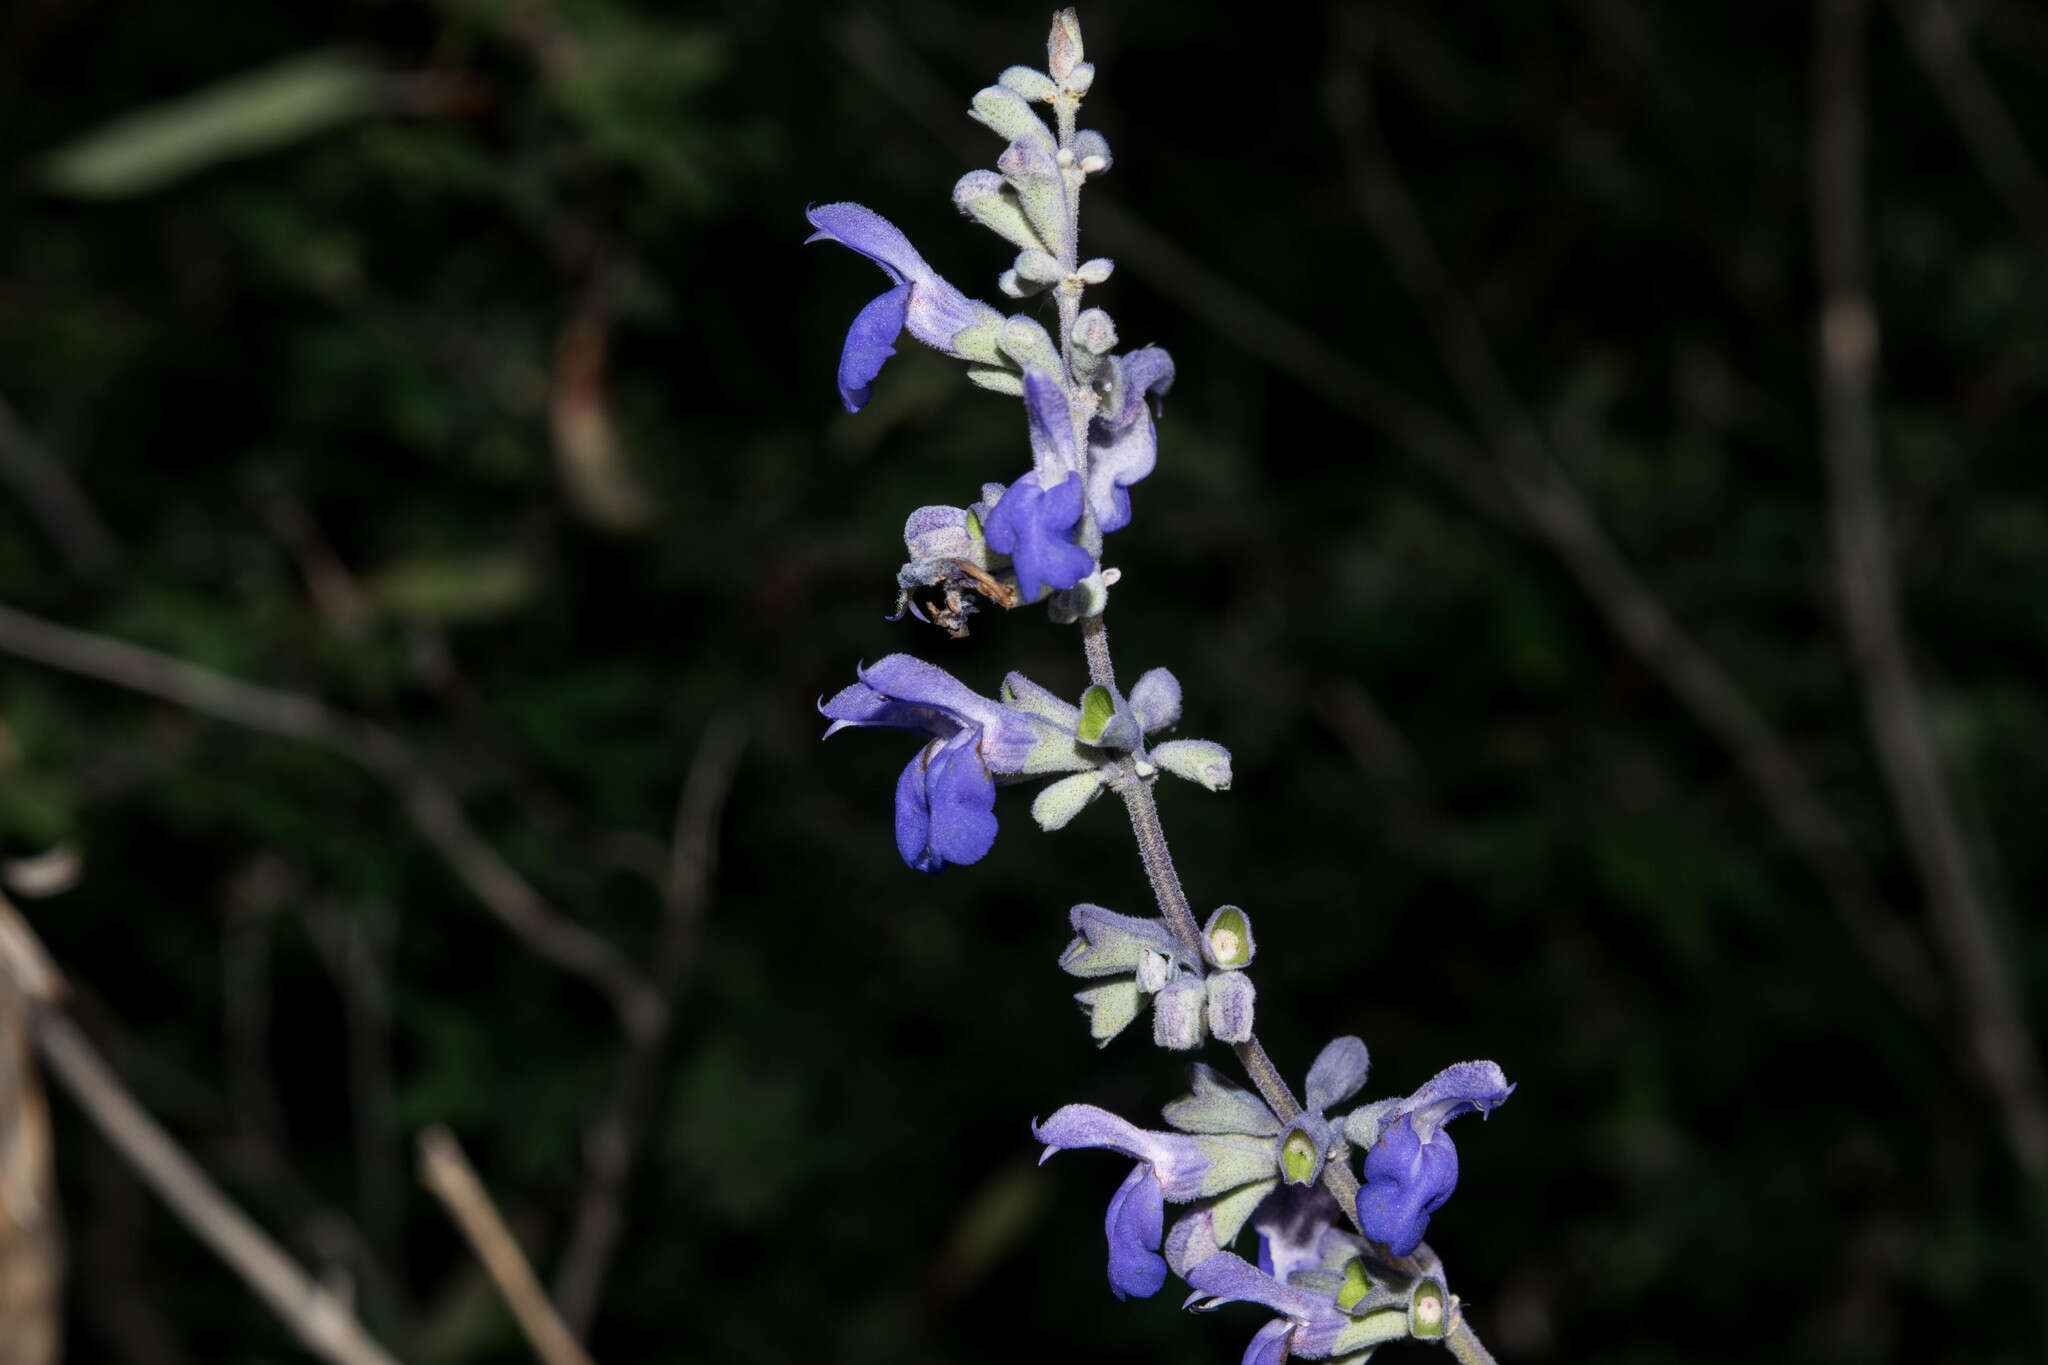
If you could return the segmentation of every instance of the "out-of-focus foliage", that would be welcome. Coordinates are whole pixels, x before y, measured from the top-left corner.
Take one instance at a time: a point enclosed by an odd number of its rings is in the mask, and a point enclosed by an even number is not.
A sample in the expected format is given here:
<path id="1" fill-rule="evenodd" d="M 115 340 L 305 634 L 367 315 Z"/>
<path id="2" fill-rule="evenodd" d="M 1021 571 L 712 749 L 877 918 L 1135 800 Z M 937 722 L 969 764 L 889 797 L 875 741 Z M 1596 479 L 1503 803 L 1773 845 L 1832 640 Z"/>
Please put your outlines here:
<path id="1" fill-rule="evenodd" d="M 1115 1163 L 1034 1169 L 1026 1121 L 1080 1098 L 1136 1114 L 1178 1094 L 1177 1066 L 1133 1043 L 1095 1051 L 1053 965 L 1074 900 L 1139 911 L 1145 886 L 1113 805 L 1042 836 L 1013 798 L 988 861 L 924 879 L 897 861 L 887 811 L 900 748 L 854 734 L 821 749 L 812 701 L 888 650 L 913 647 L 987 690 L 1010 667 L 1074 694 L 1085 679 L 1074 634 L 1021 611 L 959 643 L 887 622 L 904 514 L 1023 470 L 1019 412 L 908 347 L 854 420 L 830 383 L 844 326 L 877 284 L 859 261 L 800 250 L 805 203 L 851 197 L 885 212 L 961 287 L 992 299 L 1004 252 L 955 217 L 949 185 L 996 150 L 962 115 L 969 94 L 1040 41 L 1043 10 L 908 0 L 865 8 L 570 0 L 178 5 L 30 0 L 0 18 L 0 393 L 111 531 L 118 559 L 76 569 L 13 481 L 0 495 L 0 602 L 371 716 L 403 735 L 497 849 L 568 914 L 644 961 L 656 927 L 678 786 L 713 716 L 743 715 L 752 735 L 723 830 L 719 881 L 592 1344 L 600 1360 L 1232 1359 L 1259 1318 L 1110 1299 L 1098 1215 Z M 1127 340 L 1167 344 L 1180 366 L 1110 615 L 1121 667 L 1177 670 L 1189 729 L 1233 747 L 1235 788 L 1161 796 L 1192 895 L 1257 915 L 1261 1033 L 1289 1074 L 1339 1031 L 1370 1041 L 1378 1093 L 1404 1093 L 1448 1061 L 1488 1055 L 1521 1084 L 1512 1105 L 1459 1137 L 1464 1182 L 1430 1233 L 1502 1360 L 2039 1360 L 2048 1224 L 1945 1020 L 1930 1027 L 1875 979 L 1732 758 L 1645 669 L 1561 565 L 1282 368 L 1126 233 L 1105 298 Z M 1117 150 L 1104 190 L 1189 256 L 1466 428 L 1473 423 L 1358 210 L 1322 89 L 1362 72 L 1386 139 L 1508 376 L 1622 552 L 1780 730 L 1922 941 L 1925 899 L 1900 848 L 1832 598 L 1813 385 L 1807 8 L 1771 3 L 1276 7 L 1123 1 L 1082 11 L 1098 79 L 1088 116 Z M 520 949 L 417 835 L 388 788 L 344 759 L 9 658 L 0 659 L 0 838 L 9 857 L 75 840 L 83 876 L 33 918 L 81 987 L 80 1015 L 140 1095 L 298 1256 L 351 1281 L 364 1316 L 412 1361 L 527 1358 L 440 1211 L 410 1185 L 410 1139 L 429 1122 L 453 1127 L 549 1274 L 621 1051 L 606 1002 Z M 1870 243 L 1885 353 L 1878 420 L 1907 614 L 2012 972 L 2032 1002 L 2048 993 L 2039 812 L 2048 808 L 2048 513 L 2037 440 L 2048 368 L 2048 259 L 1978 170 L 1885 6 L 1872 16 Z M 56 1100 L 74 1358 L 172 1362 L 285 1356 L 285 1334 Z M 1988 0 L 1967 37 L 2023 140 L 2048 158 L 2048 28 L 2026 5 Z"/>

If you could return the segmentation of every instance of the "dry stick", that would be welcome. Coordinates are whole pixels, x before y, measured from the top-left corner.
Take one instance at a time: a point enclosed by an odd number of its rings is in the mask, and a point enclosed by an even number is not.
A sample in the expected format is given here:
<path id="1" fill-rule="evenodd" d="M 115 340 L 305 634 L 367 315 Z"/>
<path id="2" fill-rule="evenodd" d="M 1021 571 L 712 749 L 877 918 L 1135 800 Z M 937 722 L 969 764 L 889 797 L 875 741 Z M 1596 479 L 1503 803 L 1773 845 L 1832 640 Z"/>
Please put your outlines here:
<path id="1" fill-rule="evenodd" d="M 1915 1012 L 1930 1018 L 1937 1012 L 1940 989 L 1905 925 L 1885 907 L 1868 870 L 1785 742 L 1713 657 L 1681 626 L 1615 547 L 1513 393 L 1468 302 L 1452 283 L 1379 136 L 1356 74 L 1333 74 L 1327 93 L 1355 195 L 1397 278 L 1408 291 L 1445 364 L 1497 453 L 1498 469 L 1530 532 L 1557 553 L 1624 642 L 1734 758 L 1789 843 L 1801 855 L 1874 972 Z"/>
<path id="2" fill-rule="evenodd" d="M 548 1365 L 593 1365 L 548 1300 L 530 1266 L 451 1133 L 439 1125 L 422 1133 L 419 1140 L 420 1181 L 442 1200 L 503 1297 L 536 1354 Z"/>
<path id="3" fill-rule="evenodd" d="M 1914 52 L 1981 171 L 2040 249 L 2048 252 L 2048 185 L 1990 82 L 1972 56 L 1961 20 L 1945 0 L 1893 0 L 1893 10 L 1910 40 Z"/>
<path id="4" fill-rule="evenodd" d="M 625 1225 L 626 1191 L 645 1136 L 669 1030 L 666 1025 L 646 1038 L 628 1041 L 612 1102 L 590 1131 L 587 1143 L 590 1171 L 577 1205 L 567 1245 L 554 1278 L 555 1301 L 578 1336 L 587 1335 Z M 744 725 L 732 716 L 720 716 L 708 725 L 689 768 L 678 803 L 661 924 L 654 950 L 650 977 L 669 1009 L 668 1020 L 696 963 L 716 865 L 718 829 L 746 741 Z"/>
<path id="5" fill-rule="evenodd" d="M 29 1006 L 36 1044 L 52 1074 L 112 1145 L 189 1227 L 289 1326 L 312 1352 L 335 1365 L 397 1365 L 354 1319 L 346 1305 L 307 1274 L 266 1233 L 236 1207 L 134 1099 L 61 1008 L 63 980 L 30 927 L 10 903 L 0 897 L 0 967 L 9 985 Z"/>
<path id="6" fill-rule="evenodd" d="M 68 469 L 36 441 L 4 398 L 0 398 L 0 478 L 4 478 L 30 507 L 72 572 L 93 576 L 112 567 L 119 557 L 118 547 L 107 526 Z"/>
<path id="7" fill-rule="evenodd" d="M 1879 329 L 1868 286 L 1863 220 L 1864 82 L 1862 43 L 1867 9 L 1864 0 L 1819 0 L 1817 15 L 1811 166 L 1815 248 L 1821 290 L 1817 366 L 1837 589 L 1875 748 L 1913 867 L 1924 889 L 1939 946 L 1959 983 L 1971 1056 L 1999 1102 L 2009 1141 L 2026 1171 L 2038 1177 L 2048 1173 L 2048 1099 L 2044 1099 L 2041 1067 L 1974 874 L 1929 718 L 1929 705 L 1912 663 L 1878 484 L 1875 392 Z"/>
<path id="8" fill-rule="evenodd" d="M 106 682 L 259 731 L 318 745 L 350 758 L 395 789 L 414 828 L 442 857 L 492 914 L 535 954 L 594 985 L 611 999 L 628 1036 L 638 1038 L 660 1026 L 666 1011 L 659 996 L 615 947 L 561 915 L 472 828 L 452 792 L 424 767 L 395 733 L 370 721 L 336 710 L 309 696 L 256 686 L 162 653 L 62 626 L 0 605 L 0 651 Z"/>

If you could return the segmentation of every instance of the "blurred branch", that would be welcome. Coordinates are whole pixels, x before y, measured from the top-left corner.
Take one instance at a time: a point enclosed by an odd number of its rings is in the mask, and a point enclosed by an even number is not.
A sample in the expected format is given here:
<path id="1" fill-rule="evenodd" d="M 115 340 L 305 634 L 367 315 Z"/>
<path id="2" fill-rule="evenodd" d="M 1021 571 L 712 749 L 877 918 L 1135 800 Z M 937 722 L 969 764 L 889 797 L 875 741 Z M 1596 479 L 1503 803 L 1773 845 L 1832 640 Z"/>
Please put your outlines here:
<path id="1" fill-rule="evenodd" d="M 668 1008 L 663 1025 L 642 1039 L 629 1040 L 612 1103 L 591 1130 L 587 1142 L 590 1170 L 555 1280 L 556 1297 L 564 1315 L 578 1332 L 588 1334 L 625 1222 L 625 1195 L 644 1137 L 677 1000 L 697 960 L 716 861 L 718 829 L 746 741 L 744 725 L 732 716 L 719 716 L 706 728 L 688 772 L 678 804 L 662 923 L 654 947 L 651 980 Z"/>
<path id="2" fill-rule="evenodd" d="M 306 906 L 305 915 L 310 937 L 341 997 L 347 1036 L 349 1086 L 359 1200 L 368 1237 L 381 1256 L 399 1257 L 402 1267 L 405 1182 L 396 1095 L 391 1062 L 391 999 L 379 963 L 380 951 L 361 917 L 323 899 Z"/>
<path id="3" fill-rule="evenodd" d="M 1811 158 L 1814 242 L 1820 287 L 1817 367 L 1837 588 L 1874 744 L 1911 862 L 1925 893 L 1937 940 L 1957 981 L 1971 1057 L 2000 1104 L 2009 1143 L 2030 1175 L 2048 1175 L 2048 1098 L 2044 1098 L 2040 1063 L 1975 879 L 1929 718 L 1929 705 L 1911 660 L 1878 483 L 1875 390 L 1880 329 L 1869 290 L 1863 219 L 1865 0 L 1818 0 Z"/>
<path id="4" fill-rule="evenodd" d="M 547 1299 L 530 1266 L 451 1132 L 438 1126 L 423 1132 L 419 1140 L 420 1176 L 422 1183 L 441 1199 L 490 1276 L 534 1350 L 546 1365 L 592 1365 L 591 1361 Z"/>
<path id="5" fill-rule="evenodd" d="M 666 1010 L 658 994 L 615 947 L 561 915 L 472 828 L 452 792 L 423 766 L 399 737 L 385 727 L 331 708 L 311 696 L 255 686 L 156 651 L 69 628 L 0 605 L 0 651 L 119 686 L 262 732 L 311 743 L 344 755 L 391 784 L 412 824 L 486 907 L 534 954 L 593 984 L 610 998 L 630 1039 L 661 1027 Z"/>
<path id="6" fill-rule="evenodd" d="M 1398 281 L 1407 290 L 1445 365 L 1496 452 L 1499 470 L 1532 534 L 1555 551 L 1625 643 L 1738 763 L 1782 833 L 1819 881 L 1835 911 L 1880 979 L 1922 1015 L 1934 1013 L 1938 990 L 1904 924 L 1884 908 L 1871 876 L 1789 747 L 1715 659 L 1692 637 L 1618 551 L 1507 382 L 1478 319 L 1444 267 L 1379 132 L 1357 69 L 1332 67 L 1325 95 L 1358 203 Z"/>
<path id="7" fill-rule="evenodd" d="M 48 1108 L 34 1065 L 27 1002 L 0 977 L 0 1365 L 54 1365 L 61 1355 L 65 1254 L 54 1177 Z"/>
<path id="8" fill-rule="evenodd" d="M 1892 0 L 1892 8 L 1918 59 L 1979 168 L 2039 249 L 2048 253 L 2048 185 L 1989 80 L 1970 51 L 1963 22 L 1946 0 Z"/>
<path id="9" fill-rule="evenodd" d="M 10 989 L 25 1003 L 37 1046 L 51 1072 L 99 1130 L 188 1226 L 289 1326 L 312 1352 L 335 1365 L 397 1365 L 365 1331 L 341 1301 L 308 1276 L 269 1236 L 220 1193 L 201 1170 L 130 1095 L 62 1009 L 63 985 L 59 973 L 29 926 L 9 902 L 0 897 L 0 968 Z"/>
<path id="10" fill-rule="evenodd" d="M 113 535 L 68 469 L 33 437 L 5 398 L 0 396 L 0 475 L 30 508 L 72 572 L 93 577 L 112 568 L 120 555 Z"/>

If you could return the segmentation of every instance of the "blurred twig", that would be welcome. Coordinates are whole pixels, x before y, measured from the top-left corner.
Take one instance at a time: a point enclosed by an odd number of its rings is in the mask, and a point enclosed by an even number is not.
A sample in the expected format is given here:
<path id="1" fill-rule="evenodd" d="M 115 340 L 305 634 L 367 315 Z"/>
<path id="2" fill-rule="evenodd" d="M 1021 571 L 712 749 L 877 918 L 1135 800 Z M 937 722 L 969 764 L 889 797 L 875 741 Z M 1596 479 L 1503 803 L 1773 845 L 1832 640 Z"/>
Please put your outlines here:
<path id="1" fill-rule="evenodd" d="M 594 985 L 610 998 L 629 1037 L 637 1038 L 661 1027 L 666 1010 L 658 993 L 615 947 L 561 915 L 472 828 L 452 792 L 421 764 L 401 739 L 388 728 L 334 709 L 310 696 L 255 686 L 156 651 L 79 631 L 0 605 L 0 651 L 63 670 L 95 678 L 266 733 L 316 744 L 348 757 L 391 784 L 413 826 L 495 916 L 535 954 Z"/>
<path id="2" fill-rule="evenodd" d="M 27 1002 L 0 977 L 0 1365 L 54 1365 L 60 1354 L 65 1255 L 54 1181 L 48 1110 L 34 1065 Z"/>
<path id="3" fill-rule="evenodd" d="M 2048 185 L 1992 85 L 1970 51 L 1964 24 L 1947 0 L 1892 0 L 1892 8 L 1918 59 L 1981 171 L 2040 250 L 2048 253 Z"/>
<path id="4" fill-rule="evenodd" d="M 556 1297 L 566 1318 L 579 1333 L 588 1333 L 625 1223 L 625 1192 L 644 1138 L 669 1029 L 668 1023 L 646 1037 L 629 1041 L 611 1105 L 592 1128 L 587 1140 L 590 1170 L 555 1280 Z M 722 715 L 708 725 L 686 777 L 678 805 L 662 923 L 656 939 L 651 970 L 652 983 L 669 1007 L 665 1020 L 673 1021 L 676 1002 L 696 961 L 715 868 L 719 825 L 747 737 L 741 721 Z"/>
<path id="5" fill-rule="evenodd" d="M 30 508 L 69 567 L 75 573 L 93 576 L 112 568 L 120 555 L 113 535 L 68 469 L 34 439 L 6 399 L 0 396 L 0 474 Z"/>
<path id="6" fill-rule="evenodd" d="M 419 1140 L 420 1176 L 422 1183 L 441 1199 L 490 1276 L 538 1356 L 548 1365 L 592 1365 L 591 1361 L 547 1299 L 530 1266 L 451 1132 L 439 1126 L 423 1132 Z"/>
<path id="7" fill-rule="evenodd" d="M 230 1202 L 125 1089 L 62 1008 L 62 978 L 31 929 L 11 904 L 0 897 L 0 968 L 10 989 L 26 1004 L 36 1044 L 52 1074 L 100 1131 L 191 1229 L 289 1326 L 312 1352 L 335 1365 L 396 1365 L 336 1297 L 308 1276 L 267 1234 Z"/>
<path id="8" fill-rule="evenodd" d="M 2009 1142 L 2029 1174 L 2048 1175 L 2048 1098 L 2044 1098 L 2040 1063 L 1978 887 L 1929 718 L 1929 705 L 1911 659 L 1878 482 L 1875 392 L 1880 329 L 1869 289 L 1863 219 L 1865 0 L 1818 0 L 1811 161 L 1814 242 L 1820 287 L 1817 367 L 1837 590 L 1872 736 L 1909 856 L 1925 894 L 1937 942 L 1962 988 L 1959 1000 L 1972 1059 L 1999 1102 Z"/>

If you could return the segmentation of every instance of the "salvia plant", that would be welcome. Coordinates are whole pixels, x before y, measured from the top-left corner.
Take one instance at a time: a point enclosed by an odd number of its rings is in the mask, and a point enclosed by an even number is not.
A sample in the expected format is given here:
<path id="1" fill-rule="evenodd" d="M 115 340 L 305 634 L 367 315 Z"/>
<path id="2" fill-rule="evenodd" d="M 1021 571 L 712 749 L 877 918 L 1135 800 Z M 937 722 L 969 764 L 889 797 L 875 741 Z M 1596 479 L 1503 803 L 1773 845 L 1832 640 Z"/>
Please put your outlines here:
<path id="1" fill-rule="evenodd" d="M 1179 1053 L 1226 1044 L 1251 1082 L 1248 1090 L 1203 1061 L 1189 1066 L 1189 1092 L 1163 1107 L 1164 1129 L 1145 1128 L 1090 1104 L 1068 1104 L 1031 1128 L 1046 1154 L 1084 1148 L 1116 1152 L 1134 1164 L 1110 1196 L 1105 1217 L 1109 1289 L 1119 1298 L 1154 1296 L 1172 1273 L 1188 1284 L 1192 1309 L 1252 1301 L 1277 1314 L 1250 1341 L 1244 1365 L 1277 1365 L 1291 1356 L 1357 1362 L 1395 1338 L 1440 1339 L 1465 1361 L 1488 1360 L 1423 1233 L 1459 1177 L 1449 1120 L 1499 1106 L 1514 1088 L 1492 1061 L 1458 1062 L 1412 1093 L 1353 1106 L 1368 1080 L 1369 1049 L 1357 1036 L 1333 1039 L 1311 1063 L 1298 1096 L 1255 1034 L 1254 929 L 1246 909 L 1225 904 L 1198 923 L 1173 864 L 1151 789 L 1163 772 L 1218 792 L 1231 785 L 1231 754 L 1215 741 L 1167 737 L 1182 713 L 1181 684 L 1160 667 L 1119 688 L 1103 615 L 1119 571 L 1104 564 L 1105 538 L 1132 520 L 1132 488 L 1154 470 L 1161 401 L 1175 379 L 1172 359 L 1156 345 L 1121 351 L 1113 318 L 1083 296 L 1112 275 L 1112 261 L 1079 256 L 1081 191 L 1113 165 L 1106 139 L 1076 122 L 1094 78 L 1073 9 L 1054 15 L 1044 70 L 1015 65 L 973 97 L 969 114 L 1004 142 L 993 169 L 967 172 L 952 191 L 958 210 L 1017 250 L 997 287 L 1031 312 L 1008 312 L 967 296 L 936 274 L 898 228 L 865 206 L 834 202 L 809 209 L 814 241 L 833 241 L 873 261 L 890 282 L 851 322 L 836 377 L 847 410 L 858 412 L 903 333 L 964 363 L 971 383 L 1021 401 L 1031 460 L 1021 476 L 983 484 L 970 506 L 921 506 L 908 517 L 896 609 L 961 636 L 980 605 L 1044 606 L 1053 622 L 1078 625 L 1091 685 L 1073 702 L 1011 672 L 992 698 L 909 653 L 884 656 L 820 707 L 832 725 L 914 731 L 919 741 L 894 790 L 895 838 L 905 863 L 922 872 L 979 861 L 997 838 L 997 786 L 1043 779 L 1030 810 L 1042 830 L 1060 830 L 1106 791 L 1126 807 L 1159 914 L 1136 917 L 1084 902 L 1069 911 L 1074 936 L 1057 965 L 1088 984 L 1077 996 L 1096 1044 L 1106 1047 L 1149 1010 L 1153 1043 Z M 1050 295 L 1058 333 L 1039 321 Z M 1166 1205 L 1186 1206 L 1169 1228 Z"/>

